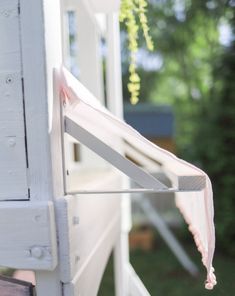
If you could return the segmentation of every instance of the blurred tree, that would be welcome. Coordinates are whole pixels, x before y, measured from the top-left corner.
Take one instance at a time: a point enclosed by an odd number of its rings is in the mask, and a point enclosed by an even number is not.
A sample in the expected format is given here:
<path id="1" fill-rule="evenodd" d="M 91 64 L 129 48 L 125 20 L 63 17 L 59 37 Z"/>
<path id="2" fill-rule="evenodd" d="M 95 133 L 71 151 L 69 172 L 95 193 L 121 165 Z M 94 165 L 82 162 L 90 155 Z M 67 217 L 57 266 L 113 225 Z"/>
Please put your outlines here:
<path id="1" fill-rule="evenodd" d="M 235 157 L 233 153 L 235 149 L 235 85 L 234 81 L 235 73 L 235 47 L 234 43 L 235 27 L 234 20 L 235 0 L 149 0 L 148 17 L 151 35 L 155 44 L 155 49 L 153 53 L 147 54 L 140 35 L 138 44 L 142 44 L 137 61 L 138 71 L 141 77 L 140 102 L 148 101 L 157 104 L 171 104 L 175 110 L 176 118 L 176 138 L 179 155 L 205 169 L 212 178 L 215 194 L 215 203 L 217 238 L 218 246 L 231 254 L 235 255 L 235 214 L 235 198 L 233 194 L 235 182 Z M 127 56 L 125 43 L 127 38 L 122 30 L 123 50 L 123 75 L 124 81 L 123 85 L 124 99 L 129 100 L 126 87 L 128 79 Z"/>
<path id="2" fill-rule="evenodd" d="M 219 42 L 219 26 L 221 19 L 226 17 L 226 0 L 216 0 L 212 1 L 198 0 L 149 0 L 148 18 L 150 27 L 150 32 L 154 40 L 156 51 L 152 53 L 147 53 L 142 36 L 139 36 L 141 47 L 137 60 L 138 70 L 142 80 L 140 92 L 140 102 L 148 101 L 157 104 L 173 104 L 176 112 L 176 116 L 180 118 L 177 122 L 177 134 L 179 151 L 189 152 L 188 145 L 192 139 L 193 119 L 196 115 L 199 105 L 203 102 L 207 100 L 210 93 L 210 86 L 213 82 L 213 65 L 221 50 L 221 45 Z M 124 81 L 123 85 L 124 99 L 128 101 L 129 99 L 127 88 L 128 75 L 127 58 L 126 44 L 127 39 L 124 33 L 122 36 L 124 41 L 123 52 L 123 75 Z"/>
<path id="3" fill-rule="evenodd" d="M 235 9 L 230 20 L 230 24 L 233 31 L 233 38 L 229 47 L 226 48 L 224 54 L 218 60 L 214 67 L 214 83 L 211 89 L 211 96 L 205 107 L 201 109 L 197 119 L 204 124 L 198 125 L 195 135 L 195 142 L 201 144 L 196 146 L 194 158 L 201 162 L 203 167 L 207 169 L 208 173 L 212 179 L 215 196 L 215 210 L 216 214 L 215 219 L 216 223 L 217 239 L 219 246 L 224 250 L 235 256 L 235 196 L 234 192 L 235 184 L 235 95 L 235 85 L 234 81 L 235 73 Z"/>

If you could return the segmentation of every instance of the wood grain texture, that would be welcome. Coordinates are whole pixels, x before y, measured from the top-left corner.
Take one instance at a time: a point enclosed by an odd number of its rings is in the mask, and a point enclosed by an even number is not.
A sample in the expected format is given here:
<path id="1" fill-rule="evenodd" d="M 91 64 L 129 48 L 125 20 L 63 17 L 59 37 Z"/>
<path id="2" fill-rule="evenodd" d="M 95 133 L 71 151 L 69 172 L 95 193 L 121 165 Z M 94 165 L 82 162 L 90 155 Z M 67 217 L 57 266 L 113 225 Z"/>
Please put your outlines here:
<path id="1" fill-rule="evenodd" d="M 21 75 L 22 70 L 21 65 L 20 38 L 20 20 L 18 10 L 18 0 L 5 0 L 0 2 L 0 89 L 0 174 L 0 200 L 7 200 L 28 199 L 27 168 L 24 123 L 24 112 L 23 95 Z"/>
<path id="2" fill-rule="evenodd" d="M 12 278 L 1 276 L 0 277 L 0 295 L 3 296 L 35 296 L 35 291 L 34 286 L 30 283 L 24 281 L 18 280 Z"/>
<path id="3" fill-rule="evenodd" d="M 1 241 L 0 248 L 0 266 L 4 266 L 19 269 L 52 270 L 54 269 L 57 263 L 57 248 L 55 228 L 55 224 L 54 211 L 52 203 L 42 203 L 38 202 L 33 203 L 26 201 L 21 201 L 17 202 L 0 202 L 0 237 Z"/>

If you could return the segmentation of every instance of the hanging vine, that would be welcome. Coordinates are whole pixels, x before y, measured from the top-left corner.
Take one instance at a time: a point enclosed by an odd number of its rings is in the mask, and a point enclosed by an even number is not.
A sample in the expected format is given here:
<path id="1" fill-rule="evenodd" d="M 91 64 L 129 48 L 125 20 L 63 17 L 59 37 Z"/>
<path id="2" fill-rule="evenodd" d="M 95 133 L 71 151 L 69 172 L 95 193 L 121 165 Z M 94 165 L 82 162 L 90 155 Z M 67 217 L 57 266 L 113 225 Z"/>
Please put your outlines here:
<path id="1" fill-rule="evenodd" d="M 147 5 L 147 0 L 121 0 L 120 17 L 120 22 L 124 23 L 126 27 L 128 36 L 128 48 L 130 52 L 129 78 L 128 89 L 130 96 L 130 101 L 133 105 L 137 104 L 139 100 L 140 86 L 140 78 L 137 72 L 137 65 L 136 56 L 138 49 L 138 35 L 140 30 L 142 30 L 145 40 L 147 48 L 151 51 L 154 49 L 152 38 L 149 34 L 149 28 L 147 19 L 146 15 Z"/>

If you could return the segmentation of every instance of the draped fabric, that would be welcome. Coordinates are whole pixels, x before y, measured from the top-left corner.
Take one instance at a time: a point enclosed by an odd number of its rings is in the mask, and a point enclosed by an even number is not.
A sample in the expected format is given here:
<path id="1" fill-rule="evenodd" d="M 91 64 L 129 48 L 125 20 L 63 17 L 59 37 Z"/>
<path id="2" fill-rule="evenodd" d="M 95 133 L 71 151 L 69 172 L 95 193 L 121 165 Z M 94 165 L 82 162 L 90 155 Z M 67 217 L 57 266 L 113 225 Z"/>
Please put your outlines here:
<path id="1" fill-rule="evenodd" d="M 205 185 L 203 190 L 199 191 L 184 193 L 186 192 L 176 192 L 176 205 L 180 210 L 186 221 L 189 225 L 189 229 L 193 234 L 196 245 L 202 256 L 202 261 L 207 270 L 207 277 L 205 287 L 211 290 L 216 283 L 216 280 L 212 263 L 215 246 L 214 211 L 213 204 L 213 195 L 211 183 L 209 178 L 203 171 L 192 165 L 178 158 L 174 155 L 159 147 L 146 139 L 130 126 L 110 113 L 107 109 L 103 107 L 97 99 L 80 83 L 66 70 L 63 68 L 61 69 L 60 80 L 61 90 L 68 99 L 68 105 L 65 112 L 81 126 L 107 144 L 115 150 L 116 140 L 122 139 L 130 143 L 141 151 L 160 162 L 162 161 L 168 164 L 166 167 L 172 165 L 178 169 L 178 174 L 182 173 L 182 169 L 186 167 L 189 174 L 194 173 L 202 177 L 206 180 Z M 107 133 L 110 133 L 114 136 L 110 142 L 110 137 L 107 137 Z"/>
<path id="2" fill-rule="evenodd" d="M 202 257 L 202 264 L 206 267 L 207 271 L 207 278 L 205 284 L 205 288 L 211 290 L 216 284 L 216 278 L 214 273 L 214 269 L 212 265 L 213 258 L 215 246 L 215 239 L 214 218 L 213 195 L 212 187 L 211 182 L 209 178 L 204 172 L 200 170 L 201 174 L 205 174 L 206 180 L 206 187 L 203 191 L 195 192 L 191 192 L 186 194 L 180 193 L 176 193 L 176 199 L 175 197 L 176 204 L 179 209 L 184 217 L 185 220 L 189 226 L 189 229 L 193 235 L 195 243 Z"/>

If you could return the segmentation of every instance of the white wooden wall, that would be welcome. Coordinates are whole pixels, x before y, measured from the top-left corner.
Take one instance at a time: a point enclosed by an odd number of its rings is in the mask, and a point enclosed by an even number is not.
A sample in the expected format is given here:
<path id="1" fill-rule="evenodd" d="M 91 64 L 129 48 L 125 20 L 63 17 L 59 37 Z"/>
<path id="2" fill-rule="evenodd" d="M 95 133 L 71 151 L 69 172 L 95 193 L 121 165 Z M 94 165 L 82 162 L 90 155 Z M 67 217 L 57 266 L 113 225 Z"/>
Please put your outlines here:
<path id="1" fill-rule="evenodd" d="M 79 215 L 79 223 L 73 232 L 72 246 L 79 246 L 72 250 L 63 249 L 63 257 L 67 259 L 62 265 L 69 266 L 65 276 L 66 281 L 65 288 L 66 295 L 71 295 L 71 293 L 89 295 L 96 295 L 109 256 L 120 235 L 121 228 L 121 204 L 120 199 L 116 196 L 108 195 L 98 196 L 72 197 L 67 198 L 65 202 L 61 207 L 65 209 L 69 206 L 75 216 L 75 210 Z M 76 13 L 78 47 L 77 62 L 79 70 L 79 79 L 100 101 L 104 101 L 104 87 L 102 63 L 102 59 L 100 49 L 101 33 L 94 16 L 87 7 L 85 1 L 67 1 L 67 10 L 72 10 Z M 106 163 L 86 148 L 82 148 L 82 160 L 80 166 L 77 167 L 68 162 L 69 170 L 69 175 L 67 179 L 67 187 L 68 191 L 83 189 L 105 190 L 122 187 L 122 177 Z M 76 187 L 76 181 L 81 185 Z M 77 256 L 80 259 L 76 263 Z M 79 235 L 75 236 L 74 231 Z M 113 72 L 109 74 L 113 77 Z M 81 246 L 80 238 L 83 242 Z M 86 234 L 89 230 L 89 236 Z M 61 239 L 63 235 L 61 232 Z"/>
<path id="2" fill-rule="evenodd" d="M 62 157 L 59 130 L 52 129 L 53 85 L 53 68 L 60 66 L 62 62 L 61 45 L 60 14 L 60 1 L 54 1 L 0 0 L 0 7 L 0 123 L 0 159 L 1 163 L 0 170 L 0 200 L 29 200 L 0 204 L 1 211 L 10 213 L 7 221 L 7 217 L 1 215 L 1 240 L 8 242 L 7 253 L 4 259 L 3 244 L 1 252 L 1 263 L 13 267 L 38 270 L 36 274 L 38 295 L 45 295 L 45 290 L 50 295 L 62 295 L 62 289 L 57 266 L 57 248 L 55 226 L 54 206 L 53 202 L 64 195 L 63 184 Z M 58 114 L 53 114 L 54 121 Z M 31 224 L 30 215 L 34 217 Z M 35 237 L 32 232 L 40 234 Z M 54 263 L 48 265 L 49 261 Z"/>
<path id="3" fill-rule="evenodd" d="M 62 62 L 61 35 L 60 1 L 35 0 L 35 1 L 20 0 L 20 14 L 21 32 L 20 36 L 21 42 L 23 74 L 25 95 L 25 106 L 27 141 L 27 146 L 29 166 L 30 192 L 30 202 L 43 201 L 46 203 L 49 201 L 55 202 L 57 198 L 61 198 L 64 194 L 62 161 L 62 157 L 60 139 L 61 134 L 58 128 L 58 107 L 53 109 L 57 112 L 52 114 L 53 103 L 57 104 L 56 97 L 54 103 L 53 74 L 53 67 L 59 67 Z M 37 295 L 45 295 L 45 291 L 50 295 L 62 295 L 62 285 L 57 267 L 54 271 L 49 271 L 43 270 L 36 272 L 37 290 Z M 52 115 L 54 120 L 54 125 L 52 131 Z"/>
<path id="4" fill-rule="evenodd" d="M 20 30 L 20 24 L 18 0 L 2 0 L 0 3 L 0 86 L 0 172 L 0 200 L 29 199 L 27 173 L 27 155 L 25 141 L 25 134 L 24 99 L 22 79 L 21 49 Z"/>
<path id="5" fill-rule="evenodd" d="M 73 62 L 78 70 L 79 73 L 78 78 L 101 102 L 104 102 L 104 85 L 102 61 L 100 48 L 101 36 L 100 28 L 97 25 L 94 14 L 87 8 L 87 1 L 65 0 L 63 3 L 63 23 L 64 33 L 63 44 L 64 62 L 68 69 L 71 69 L 71 60 L 69 57 L 69 52 L 70 48 L 68 36 L 69 31 L 68 28 L 68 12 L 73 12 L 75 17 L 76 30 L 75 42 L 77 49 Z M 108 166 L 103 160 L 84 146 L 80 146 L 79 153 L 80 158 L 79 162 L 74 162 L 73 152 L 74 148 L 72 143 L 76 142 L 67 135 L 65 137 L 66 145 L 65 143 L 66 155 L 66 169 L 70 172 L 76 170 L 80 170 L 84 172 L 84 168 L 91 170 L 95 168 L 104 168 Z M 69 178 L 66 182 L 70 182 Z"/>
<path id="6" fill-rule="evenodd" d="M 38 0 L 31 1 L 23 0 L 0 0 L 0 163 L 0 200 L 5 200 L 0 205 L 0 210 L 6 213 L 1 216 L 0 235 L 7 243 L 0 247 L 0 263 L 11 267 L 36 270 L 37 296 L 47 296 L 96 295 L 109 256 L 120 236 L 121 228 L 121 201 L 115 195 L 93 196 L 66 196 L 65 172 L 68 167 L 63 158 L 63 135 L 60 120 L 60 97 L 57 86 L 53 79 L 54 68 L 59 68 L 63 62 L 62 35 L 65 39 L 64 27 L 61 23 L 62 18 L 60 1 Z M 76 10 L 78 21 L 78 33 L 79 47 L 78 62 L 80 69 L 80 79 L 98 98 L 103 99 L 103 84 L 101 58 L 99 54 L 99 43 L 100 33 L 97 29 L 96 24 L 83 1 L 76 1 Z M 102 190 L 122 187 L 122 178 L 109 165 L 105 165 L 90 166 L 90 172 L 79 174 L 79 170 L 72 169 L 68 178 L 79 178 L 80 184 L 87 189 L 96 188 Z M 84 165 L 97 161 L 87 153 Z M 3 225 L 7 226 L 11 234 L 1 229 Z M 9 204 L 6 200 L 18 200 Z M 102 168 L 102 172 L 97 171 L 93 169 Z M 8 217 L 14 217 L 9 224 Z M 4 247 L 8 251 L 3 253 Z M 77 186 L 72 180 L 73 186 Z"/>

